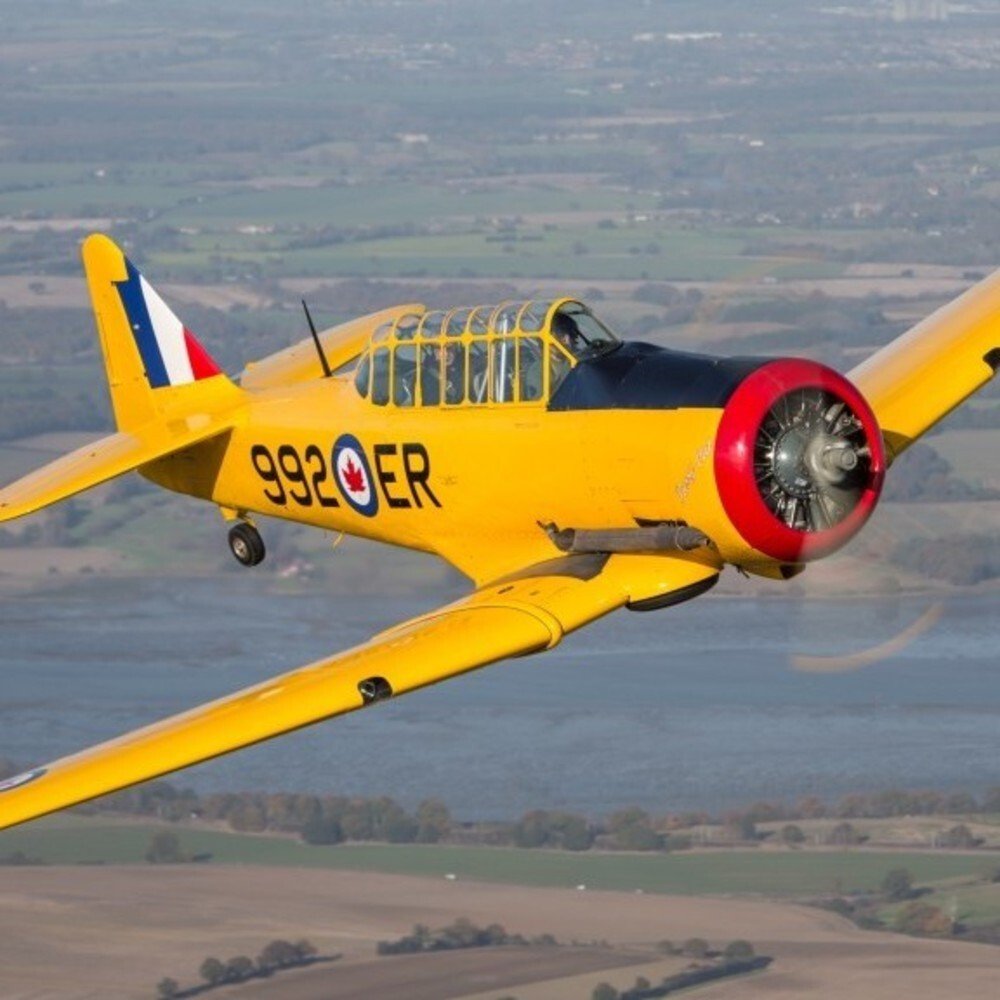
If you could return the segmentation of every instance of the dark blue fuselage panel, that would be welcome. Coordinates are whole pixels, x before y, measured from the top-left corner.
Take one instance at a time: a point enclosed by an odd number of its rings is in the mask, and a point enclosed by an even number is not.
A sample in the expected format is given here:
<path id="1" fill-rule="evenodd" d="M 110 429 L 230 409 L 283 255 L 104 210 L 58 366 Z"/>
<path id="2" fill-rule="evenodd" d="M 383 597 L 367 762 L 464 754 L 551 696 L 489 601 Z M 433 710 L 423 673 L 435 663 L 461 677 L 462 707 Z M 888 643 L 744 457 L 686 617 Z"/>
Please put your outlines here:
<path id="1" fill-rule="evenodd" d="M 624 342 L 618 348 L 596 358 L 582 360 L 569 372 L 550 400 L 549 409 L 555 411 L 590 409 L 643 409 L 718 408 L 723 407 L 742 380 L 771 359 L 746 357 L 728 358 L 676 351 L 640 342 Z"/>

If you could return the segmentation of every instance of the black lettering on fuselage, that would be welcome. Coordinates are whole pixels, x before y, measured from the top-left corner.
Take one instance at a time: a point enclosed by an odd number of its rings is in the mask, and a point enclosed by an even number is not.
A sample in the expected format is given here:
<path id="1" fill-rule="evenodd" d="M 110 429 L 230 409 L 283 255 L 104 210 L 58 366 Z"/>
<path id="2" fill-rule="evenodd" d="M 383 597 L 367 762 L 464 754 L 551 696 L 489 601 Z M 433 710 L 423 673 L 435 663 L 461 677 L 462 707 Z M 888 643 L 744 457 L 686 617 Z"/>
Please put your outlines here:
<path id="1" fill-rule="evenodd" d="M 318 506 L 335 508 L 341 505 L 331 491 L 334 480 L 334 460 L 332 456 L 329 467 L 323 451 L 316 444 L 309 444 L 301 457 L 297 446 L 281 444 L 274 455 L 265 445 L 255 444 L 250 451 L 251 464 L 264 485 L 263 496 L 274 505 L 284 507 L 291 503 L 303 507 Z M 373 445 L 374 469 L 384 498 L 390 508 L 423 508 L 428 503 L 440 509 L 441 504 L 430 486 L 430 456 L 422 443 L 408 442 L 401 445 L 386 443 Z M 393 495 L 389 489 L 396 484 L 402 489 L 404 475 L 411 499 L 403 495 Z M 399 469 L 400 451 L 402 464 Z"/>
<path id="2" fill-rule="evenodd" d="M 430 469 L 430 460 L 427 450 L 421 443 L 410 443 L 402 444 L 402 451 L 403 463 L 406 476 L 414 502 L 417 507 L 424 507 L 417 489 L 418 484 L 433 505 L 440 508 L 442 506 L 429 485 Z"/>
<path id="3" fill-rule="evenodd" d="M 376 471 L 384 497 L 391 508 L 411 508 L 411 501 L 405 497 L 394 496 L 390 493 L 389 486 L 397 481 L 397 475 L 384 466 L 383 459 L 397 455 L 397 446 L 393 444 L 376 444 L 373 449 Z"/>

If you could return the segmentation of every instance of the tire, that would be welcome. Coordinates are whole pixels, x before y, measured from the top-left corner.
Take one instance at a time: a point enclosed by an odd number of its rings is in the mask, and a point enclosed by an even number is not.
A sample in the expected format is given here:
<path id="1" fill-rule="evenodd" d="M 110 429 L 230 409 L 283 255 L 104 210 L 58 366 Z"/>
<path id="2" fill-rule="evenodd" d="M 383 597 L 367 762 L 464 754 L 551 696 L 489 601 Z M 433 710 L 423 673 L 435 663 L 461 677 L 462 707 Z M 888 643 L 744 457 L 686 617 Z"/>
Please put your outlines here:
<path id="1" fill-rule="evenodd" d="M 266 551 L 264 543 L 257 529 L 247 522 L 240 522 L 232 527 L 229 532 L 228 541 L 231 552 L 238 562 L 247 567 L 255 566 L 262 562 L 265 557 Z"/>

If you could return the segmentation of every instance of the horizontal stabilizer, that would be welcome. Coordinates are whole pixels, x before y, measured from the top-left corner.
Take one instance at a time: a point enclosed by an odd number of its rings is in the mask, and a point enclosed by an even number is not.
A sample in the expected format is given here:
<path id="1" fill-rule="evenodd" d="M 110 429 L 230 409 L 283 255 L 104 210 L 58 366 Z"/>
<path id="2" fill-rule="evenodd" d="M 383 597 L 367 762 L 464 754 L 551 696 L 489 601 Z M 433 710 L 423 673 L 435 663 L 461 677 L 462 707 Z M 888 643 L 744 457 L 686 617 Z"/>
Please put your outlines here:
<path id="1" fill-rule="evenodd" d="M 157 422 L 125 432 L 119 432 L 92 442 L 31 473 L 0 491 L 0 522 L 24 516 L 172 453 L 225 432 L 231 426 L 229 422 L 202 415 L 194 415 L 165 424 Z"/>

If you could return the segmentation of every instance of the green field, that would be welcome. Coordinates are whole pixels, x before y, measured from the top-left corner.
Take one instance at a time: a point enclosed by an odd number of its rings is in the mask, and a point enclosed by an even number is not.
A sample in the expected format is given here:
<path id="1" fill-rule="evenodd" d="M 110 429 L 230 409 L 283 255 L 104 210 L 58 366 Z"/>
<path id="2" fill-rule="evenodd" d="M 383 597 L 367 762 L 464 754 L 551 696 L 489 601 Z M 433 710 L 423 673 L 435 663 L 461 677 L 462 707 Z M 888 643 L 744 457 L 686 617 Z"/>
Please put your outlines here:
<path id="1" fill-rule="evenodd" d="M 210 863 L 308 867 L 377 872 L 441 878 L 451 872 L 459 878 L 531 886 L 585 886 L 589 889 L 692 894 L 745 893 L 791 896 L 875 889 L 890 868 L 906 867 L 919 883 L 981 878 L 995 866 L 994 857 L 922 852 L 795 852 L 719 851 L 665 855 L 554 852 L 550 851 L 422 845 L 355 845 L 326 847 L 308 846 L 288 837 L 252 836 L 179 827 L 166 827 L 179 834 L 182 850 L 189 855 L 211 855 Z M 0 834 L 0 857 L 18 851 L 50 863 L 141 863 L 152 835 L 165 827 L 73 818 L 52 819 Z"/>
<path id="2" fill-rule="evenodd" d="M 1000 923 L 1000 884 L 980 884 L 974 885 L 941 886 L 936 891 L 920 896 L 920 902 L 939 908 L 955 921 L 968 927 L 990 926 Z M 879 909 L 878 916 L 888 927 L 892 927 L 898 914 L 908 903 L 901 903 Z"/>
<path id="3" fill-rule="evenodd" d="M 743 252 L 742 242 L 729 236 L 651 226 L 625 226 L 611 230 L 582 224 L 544 233 L 537 229 L 519 230 L 520 236 L 502 242 L 486 231 L 367 239 L 311 248 L 284 249 L 272 235 L 227 235 L 216 239 L 214 233 L 198 236 L 185 250 L 150 253 L 152 265 L 194 278 L 217 257 L 234 273 L 260 265 L 273 275 L 338 277 L 357 276 L 380 277 L 412 276 L 589 280 L 672 280 L 677 281 L 760 280 L 765 276 L 790 279 L 839 277 L 844 270 L 839 264 L 792 255 L 751 256 Z"/>

